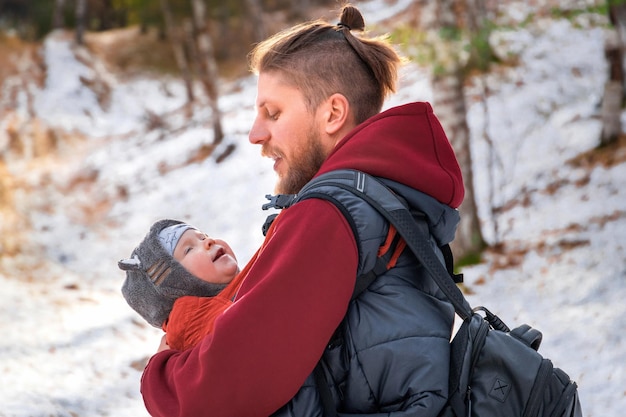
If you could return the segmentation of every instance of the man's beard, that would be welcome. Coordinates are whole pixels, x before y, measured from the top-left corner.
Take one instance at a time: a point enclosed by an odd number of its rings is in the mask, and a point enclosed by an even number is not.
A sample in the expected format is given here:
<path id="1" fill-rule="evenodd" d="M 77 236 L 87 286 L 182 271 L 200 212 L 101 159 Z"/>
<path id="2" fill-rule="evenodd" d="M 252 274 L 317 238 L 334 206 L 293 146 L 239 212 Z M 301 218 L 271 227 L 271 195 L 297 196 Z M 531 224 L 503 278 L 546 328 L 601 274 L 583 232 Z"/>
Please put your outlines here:
<path id="1" fill-rule="evenodd" d="M 308 128 L 306 146 L 299 152 L 293 156 L 293 160 L 289 161 L 289 169 L 283 178 L 279 178 L 276 187 L 276 192 L 280 194 L 297 194 L 307 182 L 309 182 L 319 170 L 327 155 L 324 151 L 321 143 L 320 136 L 314 128 Z"/>

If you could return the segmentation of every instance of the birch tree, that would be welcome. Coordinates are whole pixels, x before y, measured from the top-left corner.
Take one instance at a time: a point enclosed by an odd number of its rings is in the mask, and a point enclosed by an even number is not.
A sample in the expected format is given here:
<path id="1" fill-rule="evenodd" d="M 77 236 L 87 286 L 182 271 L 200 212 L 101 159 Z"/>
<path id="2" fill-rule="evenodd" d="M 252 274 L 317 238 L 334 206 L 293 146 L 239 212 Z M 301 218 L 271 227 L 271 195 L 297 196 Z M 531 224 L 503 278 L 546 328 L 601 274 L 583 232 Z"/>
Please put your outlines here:
<path id="1" fill-rule="evenodd" d="M 187 99 L 189 103 L 193 102 L 195 98 L 193 87 L 192 73 L 184 49 L 182 36 L 179 29 L 176 25 L 174 19 L 168 0 L 160 0 L 160 3 L 164 19 L 166 34 L 172 48 L 176 63 L 182 74 L 183 80 L 185 84 L 187 95 Z"/>
<path id="2" fill-rule="evenodd" d="M 608 79 L 605 85 L 601 111 L 603 126 L 601 136 L 601 145 L 607 145 L 617 140 L 622 131 L 621 119 L 622 107 L 624 96 L 625 79 L 623 62 L 624 58 L 624 46 L 626 42 L 626 5 L 624 0 L 608 0 L 608 7 L 609 18 L 612 25 L 611 29 L 607 30 L 605 42 L 605 56 L 607 60 L 609 70 Z"/>
<path id="3" fill-rule="evenodd" d="M 87 0 L 76 0 L 76 7 L 75 11 L 76 23 L 76 43 L 80 45 L 84 44 L 84 33 L 86 29 L 87 5 Z"/>
<path id="4" fill-rule="evenodd" d="M 266 38 L 267 36 L 265 25 L 263 18 L 263 10 L 261 0 L 243 0 L 247 11 L 248 19 L 252 27 L 253 31 L 254 42 L 260 42 Z"/>
<path id="5" fill-rule="evenodd" d="M 212 122 L 214 133 L 214 144 L 220 143 L 223 138 L 223 132 L 221 122 L 221 113 L 218 104 L 219 93 L 218 92 L 218 84 L 219 74 L 212 41 L 208 31 L 206 16 L 206 8 L 204 0 L 191 0 L 193 13 L 193 26 L 195 34 L 195 44 L 197 51 L 197 56 L 200 72 L 199 74 L 201 82 L 207 95 L 212 114 Z"/>
<path id="6" fill-rule="evenodd" d="M 65 26 L 64 17 L 65 0 L 55 0 L 53 19 L 53 29 L 61 29 Z"/>
<path id="7" fill-rule="evenodd" d="M 432 64 L 431 81 L 433 92 L 433 107 L 442 124 L 454 149 L 462 171 L 465 190 L 465 199 L 459 208 L 461 220 L 455 239 L 451 245 L 456 259 L 461 261 L 478 254 L 486 247 L 480 226 L 474 189 L 469 127 L 467 121 L 467 110 L 464 89 L 469 63 L 473 61 L 481 62 L 478 51 L 474 51 L 472 47 L 468 47 L 468 42 L 483 29 L 484 4 L 482 0 L 432 0 L 425 3 L 422 8 L 421 22 L 426 32 L 425 37 L 431 51 Z"/>

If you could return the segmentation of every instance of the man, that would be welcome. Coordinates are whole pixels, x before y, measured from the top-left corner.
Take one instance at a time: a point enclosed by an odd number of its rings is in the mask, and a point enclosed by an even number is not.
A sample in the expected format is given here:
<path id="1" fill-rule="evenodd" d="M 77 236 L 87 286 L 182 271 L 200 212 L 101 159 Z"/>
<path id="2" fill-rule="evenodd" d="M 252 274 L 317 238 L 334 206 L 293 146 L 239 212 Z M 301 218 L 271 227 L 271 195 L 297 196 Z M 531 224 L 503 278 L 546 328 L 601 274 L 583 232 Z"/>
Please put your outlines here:
<path id="1" fill-rule="evenodd" d="M 353 202 L 359 215 L 357 227 L 371 239 L 357 243 L 349 222 L 333 204 L 319 199 L 307 199 L 283 211 L 274 222 L 263 244 L 244 270 L 245 277 L 231 307 L 216 320 L 213 332 L 194 348 L 184 352 L 164 349 L 151 358 L 142 378 L 142 391 L 147 408 L 153 416 L 324 416 L 323 407 L 310 374 L 323 356 L 334 408 L 352 414 L 436 416 L 447 398 L 449 343 L 454 313 L 435 285 L 407 251 L 398 251 L 393 267 L 381 276 L 356 300 L 350 301 L 357 274 L 368 271 L 392 230 L 361 201 Z M 394 181 L 407 200 L 428 215 L 434 248 L 451 241 L 459 217 L 455 210 L 463 198 L 462 178 L 454 153 L 428 103 L 415 103 L 379 113 L 386 95 L 394 91 L 400 57 L 384 40 L 358 38 L 351 33 L 363 29 L 363 19 L 357 8 L 345 6 L 338 26 L 319 21 L 294 27 L 259 44 L 251 56 L 251 67 L 258 75 L 257 115 L 249 135 L 251 143 L 261 145 L 263 155 L 274 159 L 278 193 L 297 193 L 312 177 L 340 168 L 353 168 Z M 341 344 L 326 346 L 343 318 Z"/>

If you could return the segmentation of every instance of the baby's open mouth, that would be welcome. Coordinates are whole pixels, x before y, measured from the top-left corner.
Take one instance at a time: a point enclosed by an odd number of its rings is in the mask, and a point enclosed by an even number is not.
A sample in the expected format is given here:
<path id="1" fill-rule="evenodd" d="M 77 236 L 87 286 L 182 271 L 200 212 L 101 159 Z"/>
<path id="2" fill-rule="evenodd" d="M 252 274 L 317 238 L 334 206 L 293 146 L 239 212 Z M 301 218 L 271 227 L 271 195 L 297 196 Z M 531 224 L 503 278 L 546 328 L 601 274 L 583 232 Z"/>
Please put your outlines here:
<path id="1" fill-rule="evenodd" d="M 214 262 L 218 259 L 225 254 L 225 252 L 223 248 L 219 248 L 216 253 L 213 259 Z"/>

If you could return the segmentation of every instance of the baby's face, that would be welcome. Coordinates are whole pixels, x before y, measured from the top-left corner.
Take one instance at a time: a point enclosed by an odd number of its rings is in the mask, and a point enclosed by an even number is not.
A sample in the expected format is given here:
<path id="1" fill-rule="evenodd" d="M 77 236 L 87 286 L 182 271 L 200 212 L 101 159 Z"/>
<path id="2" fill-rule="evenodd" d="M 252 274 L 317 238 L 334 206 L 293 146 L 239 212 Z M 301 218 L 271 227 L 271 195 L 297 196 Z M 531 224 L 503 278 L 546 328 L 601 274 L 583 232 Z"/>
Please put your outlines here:
<path id="1" fill-rule="evenodd" d="M 197 277 L 208 282 L 219 284 L 224 284 L 228 283 L 236 276 L 239 271 L 237 260 L 230 246 L 225 242 L 218 239 L 214 239 L 195 229 L 187 229 L 180 238 L 173 253 L 173 257 L 179 262 L 191 273 Z"/>

